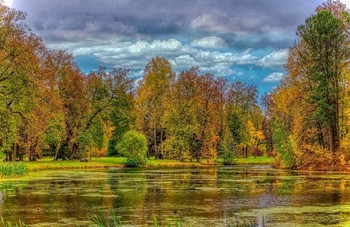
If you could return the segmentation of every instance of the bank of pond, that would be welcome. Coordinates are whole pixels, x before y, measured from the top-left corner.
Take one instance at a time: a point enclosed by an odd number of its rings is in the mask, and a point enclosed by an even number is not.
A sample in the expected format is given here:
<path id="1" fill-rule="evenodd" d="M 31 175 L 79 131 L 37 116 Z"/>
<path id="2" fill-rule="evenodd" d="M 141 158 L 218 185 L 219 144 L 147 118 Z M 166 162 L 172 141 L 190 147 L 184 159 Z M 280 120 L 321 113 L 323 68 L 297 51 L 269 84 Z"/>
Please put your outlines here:
<path id="1" fill-rule="evenodd" d="M 75 160 L 54 161 L 52 158 L 47 157 L 34 162 L 25 161 L 15 162 L 6 162 L 0 163 L 0 178 L 12 178 L 21 177 L 26 175 L 31 172 L 47 170 L 70 169 L 93 169 L 97 168 L 118 167 L 126 167 L 126 159 L 122 157 L 105 157 Z M 176 160 L 156 159 L 148 159 L 144 168 L 163 167 L 206 167 L 216 165 L 222 165 L 222 160 L 218 159 L 215 164 L 208 164 L 205 159 L 198 162 L 194 162 L 189 160 L 180 162 Z M 236 158 L 235 163 L 236 165 L 249 164 L 271 164 L 274 159 L 270 157 L 263 156 L 259 156 L 255 157 L 252 156 L 247 158 Z"/>

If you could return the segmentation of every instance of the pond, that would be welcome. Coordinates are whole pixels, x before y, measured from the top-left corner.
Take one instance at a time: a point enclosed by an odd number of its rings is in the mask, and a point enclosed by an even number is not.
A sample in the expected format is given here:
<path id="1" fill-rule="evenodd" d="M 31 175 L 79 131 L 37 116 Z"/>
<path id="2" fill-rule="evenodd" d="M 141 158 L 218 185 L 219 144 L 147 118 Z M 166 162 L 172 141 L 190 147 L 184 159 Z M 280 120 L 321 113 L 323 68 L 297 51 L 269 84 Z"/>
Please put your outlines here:
<path id="1" fill-rule="evenodd" d="M 236 166 L 231 167 L 196 168 L 180 169 L 114 169 L 49 171 L 34 173 L 29 179 L 23 180 L 0 182 L 0 215 L 7 221 L 16 222 L 20 220 L 27 224 L 31 224 L 47 226 L 66 226 L 86 225 L 93 215 L 99 211 L 106 213 L 113 209 L 120 218 L 123 224 L 135 226 L 152 225 L 155 216 L 160 223 L 173 223 L 175 219 L 191 226 L 223 226 L 240 222 L 255 222 L 257 226 L 341 226 L 350 225 L 350 175 L 333 173 L 301 172 L 282 171 L 273 169 L 267 166 Z"/>

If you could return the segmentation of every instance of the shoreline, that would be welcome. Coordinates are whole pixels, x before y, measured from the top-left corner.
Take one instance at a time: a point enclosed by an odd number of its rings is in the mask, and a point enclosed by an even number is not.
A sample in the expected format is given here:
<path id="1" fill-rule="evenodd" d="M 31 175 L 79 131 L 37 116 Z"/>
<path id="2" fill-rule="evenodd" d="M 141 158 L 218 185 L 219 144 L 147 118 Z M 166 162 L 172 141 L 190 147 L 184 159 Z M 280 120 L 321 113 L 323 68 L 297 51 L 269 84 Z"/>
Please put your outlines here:
<path id="1" fill-rule="evenodd" d="M 125 162 L 125 158 L 119 157 L 101 157 L 97 158 L 93 158 L 87 162 L 81 162 L 78 160 L 63 160 L 55 161 L 50 158 L 44 158 L 34 162 L 27 161 L 17 162 L 14 163 L 23 163 L 26 167 L 28 171 L 27 174 L 21 176 L 1 177 L 0 180 L 15 180 L 27 177 L 32 173 L 35 173 L 48 170 L 65 170 L 94 169 L 117 168 L 127 168 Z M 139 169 L 148 169 L 171 168 L 207 168 L 224 166 L 221 159 L 217 159 L 215 163 L 207 163 L 206 160 L 202 160 L 199 162 L 181 161 L 165 159 L 160 160 L 152 159 L 146 161 L 146 165 Z M 273 158 L 263 156 L 259 156 L 261 157 L 238 158 L 233 166 L 238 165 L 271 165 Z"/>

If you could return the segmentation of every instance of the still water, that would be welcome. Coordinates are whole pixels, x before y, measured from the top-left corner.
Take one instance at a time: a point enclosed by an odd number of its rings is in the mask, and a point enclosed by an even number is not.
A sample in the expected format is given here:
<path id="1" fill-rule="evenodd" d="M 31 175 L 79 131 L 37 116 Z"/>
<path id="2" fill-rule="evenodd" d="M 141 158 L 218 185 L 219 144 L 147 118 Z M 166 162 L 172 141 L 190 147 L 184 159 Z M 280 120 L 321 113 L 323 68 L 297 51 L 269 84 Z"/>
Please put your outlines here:
<path id="1" fill-rule="evenodd" d="M 20 220 L 27 224 L 49 226 L 66 226 L 86 225 L 92 215 L 100 210 L 107 214 L 113 208 L 124 225 L 137 226 L 152 225 L 155 216 L 160 221 L 171 223 L 178 220 L 187 225 L 194 226 L 223 226 L 240 222 L 253 221 L 259 226 L 291 226 L 350 226 L 350 175 L 337 173 L 295 172 L 275 170 L 267 166 L 237 166 L 232 167 L 173 169 L 108 169 L 90 170 L 50 171 L 34 173 L 29 179 L 23 180 L 0 182 L 0 215 L 7 221 L 14 222 Z"/>

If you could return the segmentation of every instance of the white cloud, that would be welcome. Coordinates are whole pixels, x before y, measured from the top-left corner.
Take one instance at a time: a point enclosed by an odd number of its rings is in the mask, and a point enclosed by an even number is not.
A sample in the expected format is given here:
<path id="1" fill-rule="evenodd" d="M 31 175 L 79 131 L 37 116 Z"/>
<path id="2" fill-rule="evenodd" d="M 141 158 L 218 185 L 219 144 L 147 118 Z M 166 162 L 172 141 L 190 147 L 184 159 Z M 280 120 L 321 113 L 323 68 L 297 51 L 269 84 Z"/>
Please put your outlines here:
<path id="1" fill-rule="evenodd" d="M 167 40 L 156 40 L 151 43 L 150 46 L 151 49 L 160 50 L 174 50 L 172 51 L 178 50 L 182 47 L 182 43 L 179 41 L 175 39 L 169 39 Z"/>
<path id="2" fill-rule="evenodd" d="M 99 43 L 95 40 L 84 44 L 71 43 L 64 46 L 51 45 L 50 48 L 58 48 L 70 50 L 74 56 L 81 56 L 92 55 L 100 62 L 108 67 L 123 68 L 127 68 L 131 70 L 131 75 L 135 77 L 141 77 L 143 74 L 143 70 L 148 61 L 153 57 L 158 56 L 164 57 L 169 60 L 172 65 L 174 70 L 178 72 L 189 69 L 190 67 L 199 66 L 202 73 L 211 73 L 218 76 L 242 75 L 242 71 L 235 71 L 234 67 L 240 65 L 257 65 L 259 58 L 255 56 L 251 53 L 251 48 L 240 52 L 236 52 L 232 50 L 225 49 L 225 51 L 218 49 L 204 49 L 183 43 L 176 39 L 172 38 L 165 40 L 150 40 L 126 41 L 122 39 L 115 39 L 111 41 L 106 41 Z M 215 41 L 215 45 L 224 44 L 224 41 L 217 37 L 203 37 L 206 39 L 193 40 L 192 43 L 198 43 L 212 45 L 206 41 Z"/>
<path id="3" fill-rule="evenodd" d="M 282 73 L 275 72 L 270 74 L 261 81 L 263 82 L 271 83 L 273 82 L 277 82 L 281 80 L 284 76 L 284 74 Z"/>
<path id="4" fill-rule="evenodd" d="M 198 51 L 195 57 L 200 63 L 202 62 L 206 62 L 211 64 L 215 63 L 216 64 L 220 63 L 223 64 L 236 65 L 251 64 L 255 64 L 258 58 L 254 56 L 248 52 L 237 53 L 235 52 L 229 52 L 209 51 L 204 51 L 200 50 L 202 51 Z"/>
<path id="5" fill-rule="evenodd" d="M 265 56 L 261 59 L 259 60 L 258 64 L 261 66 L 266 68 L 279 69 L 283 68 L 287 61 L 288 57 L 289 50 L 287 49 L 279 49 L 281 50 L 274 51 L 271 53 Z"/>
<path id="6" fill-rule="evenodd" d="M 198 39 L 196 39 L 191 42 L 191 46 L 195 47 L 212 48 L 217 48 L 224 47 L 226 46 L 226 42 L 221 38 L 216 36 L 208 36 L 210 37 L 205 37 Z"/>
<path id="7" fill-rule="evenodd" d="M 173 59 L 170 59 L 170 62 L 173 64 L 171 65 L 177 66 L 175 65 L 180 66 L 190 67 L 193 66 L 198 66 L 199 64 L 192 56 L 188 55 L 181 55 Z"/>

